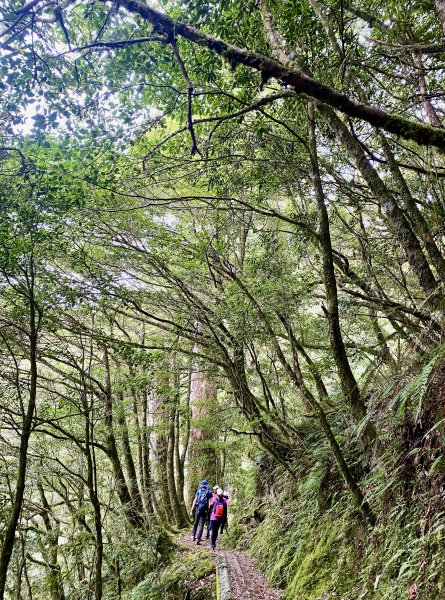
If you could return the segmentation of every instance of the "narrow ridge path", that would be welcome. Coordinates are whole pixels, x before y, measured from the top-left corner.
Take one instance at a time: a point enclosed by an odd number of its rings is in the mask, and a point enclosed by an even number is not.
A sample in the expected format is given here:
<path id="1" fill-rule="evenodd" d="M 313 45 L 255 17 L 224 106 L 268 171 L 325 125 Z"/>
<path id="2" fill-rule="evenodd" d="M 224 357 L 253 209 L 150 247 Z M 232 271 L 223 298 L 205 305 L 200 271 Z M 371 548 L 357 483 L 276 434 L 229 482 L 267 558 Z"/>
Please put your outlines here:
<path id="1" fill-rule="evenodd" d="M 283 600 L 284 594 L 283 590 L 273 589 L 268 586 L 265 576 L 261 572 L 255 565 L 254 560 L 246 555 L 244 552 L 225 549 L 220 546 L 214 551 L 211 550 L 209 541 L 204 537 L 201 541 L 200 548 L 209 551 L 213 563 L 216 564 L 217 557 L 222 555 L 227 562 L 232 593 L 231 600 Z M 192 551 L 196 547 L 189 533 L 181 539 L 181 544 L 187 547 Z"/>

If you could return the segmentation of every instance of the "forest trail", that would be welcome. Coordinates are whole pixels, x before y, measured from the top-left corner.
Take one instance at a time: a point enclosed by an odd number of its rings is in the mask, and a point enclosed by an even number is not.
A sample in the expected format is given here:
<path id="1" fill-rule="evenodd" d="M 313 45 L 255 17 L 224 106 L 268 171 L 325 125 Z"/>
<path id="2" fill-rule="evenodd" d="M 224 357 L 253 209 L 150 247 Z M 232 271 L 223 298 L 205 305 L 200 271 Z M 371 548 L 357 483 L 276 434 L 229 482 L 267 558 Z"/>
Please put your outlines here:
<path id="1" fill-rule="evenodd" d="M 211 551 L 210 541 L 203 536 L 199 548 L 209 551 L 212 562 L 216 567 L 217 560 L 219 556 L 223 556 L 227 561 L 231 590 L 231 600 L 282 600 L 285 593 L 281 590 L 269 588 L 265 577 L 255 565 L 254 561 L 243 552 L 239 551 L 226 549 L 219 545 L 215 551 Z M 180 543 L 192 552 L 197 548 L 189 533 L 181 539 Z"/>

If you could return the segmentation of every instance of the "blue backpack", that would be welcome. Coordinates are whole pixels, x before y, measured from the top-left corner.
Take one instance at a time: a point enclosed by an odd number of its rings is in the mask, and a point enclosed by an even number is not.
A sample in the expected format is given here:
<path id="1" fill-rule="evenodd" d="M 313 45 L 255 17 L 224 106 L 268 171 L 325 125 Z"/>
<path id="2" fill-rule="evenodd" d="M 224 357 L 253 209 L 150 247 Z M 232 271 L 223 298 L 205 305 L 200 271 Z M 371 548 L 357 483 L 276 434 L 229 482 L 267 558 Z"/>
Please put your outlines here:
<path id="1" fill-rule="evenodd" d="M 198 511 L 200 511 L 204 508 L 207 508 L 208 502 L 208 494 L 207 490 L 198 490 L 198 493 L 196 505 Z"/>

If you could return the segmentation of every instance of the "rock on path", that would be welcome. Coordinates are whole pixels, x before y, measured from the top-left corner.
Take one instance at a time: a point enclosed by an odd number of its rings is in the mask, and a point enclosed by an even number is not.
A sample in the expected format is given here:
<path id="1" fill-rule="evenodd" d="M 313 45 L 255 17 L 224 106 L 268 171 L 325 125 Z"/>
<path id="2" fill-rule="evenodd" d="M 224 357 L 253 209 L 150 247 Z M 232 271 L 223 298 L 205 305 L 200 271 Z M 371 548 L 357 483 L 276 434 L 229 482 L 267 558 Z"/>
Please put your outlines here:
<path id="1" fill-rule="evenodd" d="M 265 577 L 255 565 L 253 560 L 244 553 L 233 550 L 227 550 L 220 547 L 212 552 L 209 541 L 204 537 L 201 541 L 200 547 L 210 552 L 213 564 L 219 555 L 224 556 L 227 562 L 232 593 L 231 600 L 282 600 L 284 595 L 283 591 L 269 588 Z M 181 543 L 191 549 L 196 546 L 189 534 L 181 540 Z"/>

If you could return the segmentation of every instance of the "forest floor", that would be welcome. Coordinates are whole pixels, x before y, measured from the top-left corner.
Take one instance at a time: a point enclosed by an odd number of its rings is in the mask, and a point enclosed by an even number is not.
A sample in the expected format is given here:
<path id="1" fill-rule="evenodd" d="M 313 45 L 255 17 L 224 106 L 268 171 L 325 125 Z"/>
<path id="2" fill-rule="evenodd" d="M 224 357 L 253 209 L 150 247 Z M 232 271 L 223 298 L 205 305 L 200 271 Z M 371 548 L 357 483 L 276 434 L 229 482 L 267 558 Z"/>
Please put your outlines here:
<path id="1" fill-rule="evenodd" d="M 224 548 L 224 536 L 218 538 L 216 550 L 212 551 L 209 540 L 204 535 L 199 546 L 196 546 L 189 533 L 182 538 L 180 543 L 192 552 L 198 548 L 209 551 L 212 562 L 215 566 L 218 556 L 223 556 L 227 561 L 231 590 L 231 600 L 282 600 L 284 596 L 284 591 L 269 588 L 265 577 L 255 565 L 254 561 L 243 552 L 228 549 Z"/>

